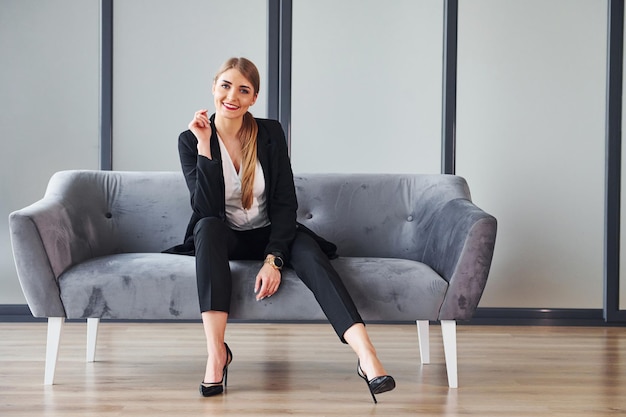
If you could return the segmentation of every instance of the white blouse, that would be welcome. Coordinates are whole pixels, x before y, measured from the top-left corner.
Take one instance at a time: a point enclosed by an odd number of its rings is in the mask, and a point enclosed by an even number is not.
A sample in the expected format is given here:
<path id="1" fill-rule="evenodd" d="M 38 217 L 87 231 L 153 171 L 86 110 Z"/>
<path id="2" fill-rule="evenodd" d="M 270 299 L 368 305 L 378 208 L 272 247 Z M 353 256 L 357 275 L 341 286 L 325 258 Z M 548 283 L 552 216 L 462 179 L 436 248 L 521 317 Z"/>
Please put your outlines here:
<path id="1" fill-rule="evenodd" d="M 253 189 L 253 201 L 250 209 L 243 209 L 242 204 L 241 176 L 242 168 L 238 174 L 223 141 L 218 137 L 221 154 L 223 173 L 225 185 L 225 201 L 226 217 L 228 225 L 233 229 L 238 230 L 247 230 L 268 226 L 270 223 L 267 213 L 264 172 L 260 163 L 257 158 Z"/>

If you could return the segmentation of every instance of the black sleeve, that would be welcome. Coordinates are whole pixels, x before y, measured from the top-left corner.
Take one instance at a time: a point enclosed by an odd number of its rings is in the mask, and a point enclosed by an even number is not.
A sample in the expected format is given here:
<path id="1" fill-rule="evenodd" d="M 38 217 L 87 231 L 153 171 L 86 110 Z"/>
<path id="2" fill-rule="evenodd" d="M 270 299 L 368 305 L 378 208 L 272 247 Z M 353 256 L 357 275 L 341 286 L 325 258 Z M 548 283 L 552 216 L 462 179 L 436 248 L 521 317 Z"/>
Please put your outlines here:
<path id="1" fill-rule="evenodd" d="M 288 149 L 283 130 L 280 123 L 272 120 L 267 126 L 271 140 L 270 145 L 271 188 L 268 197 L 268 213 L 271 224 L 271 234 L 265 253 L 280 253 L 285 262 L 289 262 L 290 254 L 290 247 L 296 235 L 296 223 L 297 201 L 292 170 L 288 153 Z"/>
<path id="2" fill-rule="evenodd" d="M 225 218 L 225 194 L 222 171 L 222 165 L 219 158 L 209 159 L 197 153 L 197 140 L 191 131 L 187 130 L 180 134 L 178 146 L 181 165 L 188 189 L 189 189 L 192 209 L 197 218 L 212 217 Z"/>

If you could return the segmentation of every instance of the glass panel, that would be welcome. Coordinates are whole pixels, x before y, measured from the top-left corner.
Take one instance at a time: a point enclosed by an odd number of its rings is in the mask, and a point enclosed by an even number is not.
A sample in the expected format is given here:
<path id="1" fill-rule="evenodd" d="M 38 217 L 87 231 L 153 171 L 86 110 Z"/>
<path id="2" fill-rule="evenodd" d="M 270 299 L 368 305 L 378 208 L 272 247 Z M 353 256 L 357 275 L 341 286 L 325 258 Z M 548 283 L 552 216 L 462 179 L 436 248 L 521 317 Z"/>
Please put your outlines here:
<path id="1" fill-rule="evenodd" d="M 607 2 L 592 0 L 520 0 L 504 2 L 500 0 L 464 0 L 459 2 L 458 114 L 457 123 L 457 172 L 468 180 L 475 202 L 498 219 L 499 227 L 493 264 L 481 307 L 554 308 L 603 308 L 603 253 L 606 49 L 607 19 Z"/>
<path id="2" fill-rule="evenodd" d="M 267 117 L 267 0 L 227 0 L 217 1 L 195 0 L 172 1 L 168 0 L 127 0 L 114 3 L 114 91 L 113 168 L 117 170 L 180 170 L 176 140 L 198 108 L 214 109 L 211 92 L 212 80 L 222 62 L 233 56 L 244 56 L 252 60 L 258 67 L 262 80 L 259 98 L 250 111 L 257 117 Z"/>
<path id="3" fill-rule="evenodd" d="M 54 172 L 67 169 L 99 169 L 99 27 L 100 15 L 99 2 L 78 0 L 40 0 L 35 2 L 18 0 L 1 0 L 0 5 L 0 101 L 0 136 L 2 143 L 0 154 L 0 259 L 0 304 L 26 304 L 19 284 L 11 249 L 8 227 L 8 217 L 10 213 L 42 198 L 49 179 Z"/>
<path id="4" fill-rule="evenodd" d="M 412 0 L 369 1 L 357 0 L 293 0 L 292 114 L 291 149 L 294 172 L 386 172 L 439 173 L 441 169 L 441 121 L 443 2 L 439 0 L 416 1 Z"/>

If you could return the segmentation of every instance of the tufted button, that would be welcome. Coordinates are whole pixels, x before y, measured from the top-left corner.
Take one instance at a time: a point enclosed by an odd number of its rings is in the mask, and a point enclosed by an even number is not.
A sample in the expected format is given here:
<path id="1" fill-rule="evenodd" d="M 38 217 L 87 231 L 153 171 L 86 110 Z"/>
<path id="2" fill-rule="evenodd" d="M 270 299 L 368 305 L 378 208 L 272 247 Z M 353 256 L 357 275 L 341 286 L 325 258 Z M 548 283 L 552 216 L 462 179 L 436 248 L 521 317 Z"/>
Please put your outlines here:
<path id="1" fill-rule="evenodd" d="M 307 213 L 305 216 L 306 219 L 310 219 L 314 216 L 310 213 Z"/>
<path id="2" fill-rule="evenodd" d="M 412 222 L 414 219 L 415 218 L 411 215 L 410 214 L 407 218 L 407 219 L 408 222 Z"/>
<path id="3" fill-rule="evenodd" d="M 105 217 L 108 219 L 112 218 L 112 213 L 108 212 L 106 214 L 105 212 Z"/>

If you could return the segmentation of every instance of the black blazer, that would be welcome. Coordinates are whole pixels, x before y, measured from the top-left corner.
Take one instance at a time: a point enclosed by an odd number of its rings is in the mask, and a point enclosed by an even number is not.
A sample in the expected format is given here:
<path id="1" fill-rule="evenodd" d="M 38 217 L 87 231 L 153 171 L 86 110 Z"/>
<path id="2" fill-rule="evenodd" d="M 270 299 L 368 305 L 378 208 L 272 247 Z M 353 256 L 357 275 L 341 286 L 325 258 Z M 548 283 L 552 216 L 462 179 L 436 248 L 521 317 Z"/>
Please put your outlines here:
<path id="1" fill-rule="evenodd" d="M 278 121 L 265 119 L 256 119 L 258 127 L 257 144 L 257 156 L 264 171 L 267 200 L 267 211 L 271 225 L 271 232 L 269 242 L 265 250 L 266 254 L 278 252 L 288 263 L 291 243 L 295 237 L 297 228 L 296 219 L 297 203 L 292 170 L 288 154 L 287 145 L 282 127 Z M 182 169 L 190 194 L 193 212 L 185 234 L 184 243 L 163 252 L 191 255 L 195 254 L 193 231 L 198 220 L 205 217 L 216 217 L 225 221 L 225 189 L 220 149 L 215 128 L 210 139 L 212 160 L 197 154 L 197 140 L 194 134 L 189 130 L 182 132 L 179 137 L 178 147 Z M 214 127 L 215 114 L 209 119 Z"/>

